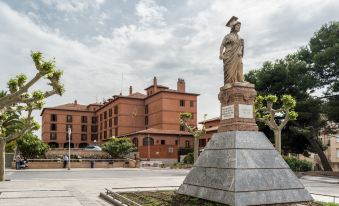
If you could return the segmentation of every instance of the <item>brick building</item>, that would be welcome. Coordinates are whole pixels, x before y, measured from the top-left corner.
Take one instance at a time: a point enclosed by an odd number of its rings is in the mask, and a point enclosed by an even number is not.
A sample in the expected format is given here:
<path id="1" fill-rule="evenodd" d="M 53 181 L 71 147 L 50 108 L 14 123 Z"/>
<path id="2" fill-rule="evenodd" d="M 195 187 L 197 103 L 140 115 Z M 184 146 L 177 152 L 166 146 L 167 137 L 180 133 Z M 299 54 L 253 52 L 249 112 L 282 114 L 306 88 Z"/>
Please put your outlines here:
<path id="1" fill-rule="evenodd" d="M 198 94 L 186 92 L 184 79 L 178 79 L 176 90 L 158 84 L 156 77 L 153 78 L 153 84 L 146 88 L 146 95 L 138 92 L 133 93 L 133 88 L 130 86 L 128 95 L 115 95 L 102 104 L 81 105 L 76 102 L 54 107 L 44 108 L 41 114 L 42 118 L 42 139 L 51 146 L 61 148 L 68 147 L 68 142 L 67 131 L 70 126 L 72 129 L 72 142 L 71 146 L 76 148 L 86 146 L 95 142 L 99 144 L 104 142 L 113 137 L 129 137 L 139 149 L 141 158 L 146 158 L 167 159 L 163 157 L 178 158 L 178 153 L 172 151 L 176 151 L 181 147 L 193 147 L 193 137 L 186 132 L 179 124 L 179 116 L 181 112 L 188 112 L 192 113 L 193 117 L 189 124 L 196 126 L 197 122 L 197 98 Z M 158 148 L 156 152 L 144 154 L 144 146 Z M 167 151 L 167 156 L 162 150 Z M 144 140 L 146 136 L 148 141 Z"/>

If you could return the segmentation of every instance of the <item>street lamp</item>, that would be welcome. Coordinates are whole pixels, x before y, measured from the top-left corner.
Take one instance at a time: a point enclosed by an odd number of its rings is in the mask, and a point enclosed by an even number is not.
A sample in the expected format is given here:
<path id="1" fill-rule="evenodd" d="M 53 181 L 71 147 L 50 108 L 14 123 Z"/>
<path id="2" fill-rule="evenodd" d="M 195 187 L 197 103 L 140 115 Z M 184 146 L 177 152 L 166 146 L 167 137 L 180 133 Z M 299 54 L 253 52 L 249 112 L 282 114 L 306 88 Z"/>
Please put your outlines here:
<path id="1" fill-rule="evenodd" d="M 68 141 L 69 145 L 67 146 L 69 146 L 68 150 L 69 148 L 69 155 L 68 162 L 69 160 L 68 165 L 68 170 L 70 170 L 71 156 L 70 150 L 71 146 L 70 148 L 71 143 L 70 145 L 71 141 L 71 131 L 72 133 L 70 126 L 68 129 L 68 139 L 69 143 Z"/>

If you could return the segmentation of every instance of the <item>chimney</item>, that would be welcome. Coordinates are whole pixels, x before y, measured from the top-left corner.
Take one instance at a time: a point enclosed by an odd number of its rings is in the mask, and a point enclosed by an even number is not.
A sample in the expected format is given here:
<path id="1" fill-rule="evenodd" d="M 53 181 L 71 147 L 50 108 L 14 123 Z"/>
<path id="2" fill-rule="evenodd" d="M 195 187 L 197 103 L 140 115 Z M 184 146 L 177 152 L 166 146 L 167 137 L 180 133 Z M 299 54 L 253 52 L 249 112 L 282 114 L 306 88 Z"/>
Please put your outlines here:
<path id="1" fill-rule="evenodd" d="M 180 78 L 179 77 L 177 84 L 177 91 L 179 92 L 183 92 L 184 94 L 185 90 L 185 80 Z"/>
<path id="2" fill-rule="evenodd" d="M 153 80 L 153 85 L 154 89 L 152 90 L 154 90 L 153 93 L 156 93 L 157 91 L 157 79 L 155 76 Z"/>
<path id="3" fill-rule="evenodd" d="M 77 105 L 77 100 L 74 100 L 74 105 Z"/>
<path id="4" fill-rule="evenodd" d="M 132 95 L 132 86 L 130 86 L 129 89 L 129 95 Z"/>

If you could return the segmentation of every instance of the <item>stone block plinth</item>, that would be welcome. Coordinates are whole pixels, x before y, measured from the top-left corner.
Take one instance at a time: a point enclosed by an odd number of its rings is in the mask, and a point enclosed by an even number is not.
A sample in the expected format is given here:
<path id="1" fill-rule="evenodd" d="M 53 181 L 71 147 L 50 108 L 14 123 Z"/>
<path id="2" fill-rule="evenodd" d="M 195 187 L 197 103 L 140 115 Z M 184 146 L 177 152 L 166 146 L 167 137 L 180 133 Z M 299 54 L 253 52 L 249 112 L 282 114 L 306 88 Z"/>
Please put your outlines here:
<path id="1" fill-rule="evenodd" d="M 256 92 L 253 84 L 237 82 L 232 84 L 227 84 L 220 88 L 220 91 L 218 97 L 220 101 L 221 105 L 220 125 L 219 126 L 218 132 L 231 131 L 259 131 L 255 121 L 254 108 L 253 108 L 256 96 Z"/>
<path id="2" fill-rule="evenodd" d="M 311 201 L 312 197 L 310 195 L 281 156 L 262 132 L 252 131 L 231 131 L 216 133 L 209 142 L 180 187 L 178 193 L 234 206 L 256 205 L 299 202 Z"/>

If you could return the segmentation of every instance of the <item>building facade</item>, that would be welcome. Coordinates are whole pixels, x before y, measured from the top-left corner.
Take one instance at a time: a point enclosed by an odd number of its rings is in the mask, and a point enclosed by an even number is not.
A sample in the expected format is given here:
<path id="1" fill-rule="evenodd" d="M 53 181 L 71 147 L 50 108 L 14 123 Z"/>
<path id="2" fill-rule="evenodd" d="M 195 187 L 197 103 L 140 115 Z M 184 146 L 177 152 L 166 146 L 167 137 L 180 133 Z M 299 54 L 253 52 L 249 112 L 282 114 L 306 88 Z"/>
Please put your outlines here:
<path id="1" fill-rule="evenodd" d="M 181 112 L 189 112 L 193 114 L 189 124 L 193 126 L 197 126 L 197 98 L 198 94 L 186 92 L 184 79 L 178 79 L 176 90 L 158 84 L 155 76 L 152 84 L 144 90 L 146 94 L 137 92 L 133 93 L 133 88 L 130 86 L 128 95 L 116 95 L 101 104 L 80 105 L 76 102 L 59 106 L 44 108 L 41 113 L 42 119 L 42 140 L 47 143 L 52 147 L 64 148 L 68 146 L 68 128 L 72 129 L 71 138 L 71 147 L 80 148 L 92 144 L 100 144 L 114 137 L 129 137 L 139 147 L 140 151 L 144 151 L 143 146 L 149 146 L 143 140 L 144 136 L 152 136 L 153 142 L 152 146 L 159 148 L 167 147 L 166 151 L 179 150 L 179 147 L 193 146 L 193 137 L 180 126 L 179 119 Z M 154 156 L 144 155 L 144 152 L 140 152 L 140 158 L 162 158 L 163 155 Z M 183 142 L 174 141 L 178 138 L 182 141 L 189 141 L 186 146 Z M 175 158 L 179 158 L 175 151 Z"/>

